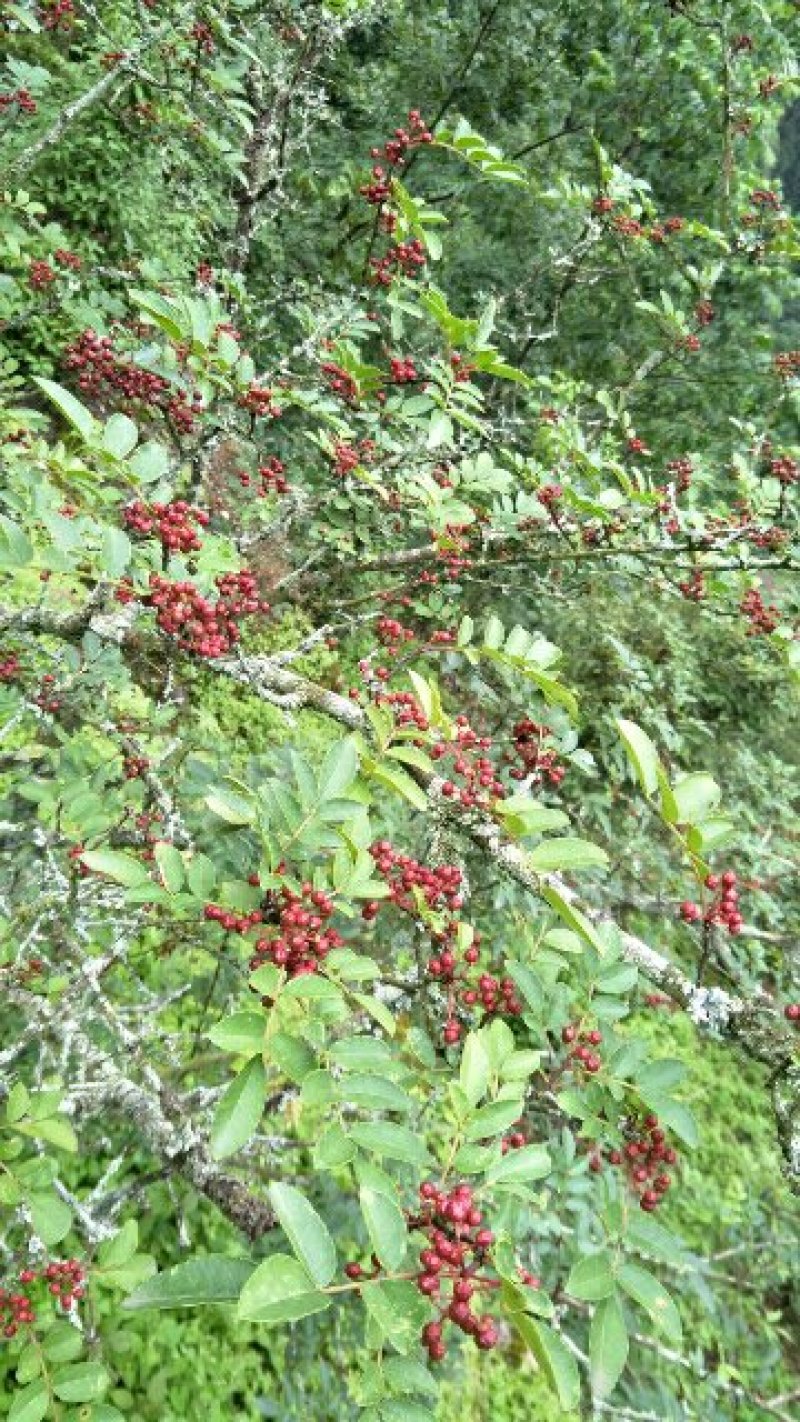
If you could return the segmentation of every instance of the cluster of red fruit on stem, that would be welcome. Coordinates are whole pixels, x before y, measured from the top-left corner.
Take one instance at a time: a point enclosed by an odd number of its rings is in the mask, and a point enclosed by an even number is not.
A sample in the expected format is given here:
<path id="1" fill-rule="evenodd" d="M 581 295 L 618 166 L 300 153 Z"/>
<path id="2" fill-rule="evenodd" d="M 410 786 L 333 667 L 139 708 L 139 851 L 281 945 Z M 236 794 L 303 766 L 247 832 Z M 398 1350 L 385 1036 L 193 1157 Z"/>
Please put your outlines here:
<path id="1" fill-rule="evenodd" d="M 705 600 L 707 592 L 704 575 L 701 569 L 694 569 L 688 579 L 678 582 L 679 590 L 687 600 L 698 602 Z"/>
<path id="2" fill-rule="evenodd" d="M 29 90 L 21 87 L 15 91 L 7 92 L 0 94 L 0 113 L 16 104 L 19 113 L 35 114 L 38 107 Z"/>
<path id="3" fill-rule="evenodd" d="M 560 762 L 559 754 L 547 741 L 552 734 L 550 727 L 526 718 L 518 722 L 512 730 L 514 753 L 522 763 L 520 767 L 512 767 L 509 772 L 511 779 L 522 780 L 532 776 L 538 785 L 545 779 L 553 786 L 561 785 L 567 770 Z M 507 753 L 507 760 L 512 758 L 511 753 Z"/>
<path id="4" fill-rule="evenodd" d="M 275 419 L 279 418 L 282 412 L 281 408 L 275 404 L 275 395 L 272 389 L 252 382 L 245 391 L 240 394 L 237 402 L 240 408 L 247 410 L 253 418 L 266 418 Z"/>
<path id="5" fill-rule="evenodd" d="M 599 1029 L 585 1027 L 578 1023 L 567 1023 L 561 1031 L 561 1042 L 568 1047 L 567 1060 L 573 1067 L 590 1075 L 596 1074 L 602 1068 L 602 1056 L 596 1049 L 601 1045 L 603 1038 Z"/>
<path id="6" fill-rule="evenodd" d="M 361 464 L 368 464 L 375 453 L 375 443 L 369 439 L 363 439 L 355 446 L 339 440 L 334 444 L 332 453 L 334 473 L 343 478 Z"/>
<path id="7" fill-rule="evenodd" d="M 44 290 L 57 280 L 57 273 L 46 260 L 32 260 L 29 266 L 28 275 L 28 283 L 32 290 Z"/>
<path id="8" fill-rule="evenodd" d="M 51 673 L 47 673 L 42 676 L 39 690 L 33 698 L 33 702 L 38 708 L 51 714 L 56 714 L 61 708 L 62 703 L 55 691 L 55 676 Z"/>
<path id="9" fill-rule="evenodd" d="M 738 907 L 737 874 L 729 869 L 721 875 L 711 873 L 705 877 L 704 886 L 711 891 L 713 897 L 710 904 L 704 908 L 692 901 L 684 901 L 680 906 L 679 913 L 684 922 L 691 923 L 702 920 L 704 924 L 725 927 L 731 935 L 736 936 L 741 933 L 744 921 Z"/>
<path id="10" fill-rule="evenodd" d="M 126 401 L 163 414 L 172 421 L 181 434 L 193 433 L 204 399 L 198 390 L 194 392 L 175 391 L 163 377 L 142 367 L 117 352 L 110 337 L 100 335 L 93 330 L 85 330 L 67 350 L 65 361 L 67 367 L 78 372 L 78 385 L 83 392 L 97 396 L 113 391 L 121 394 Z"/>
<path id="11" fill-rule="evenodd" d="M 154 534 L 160 539 L 163 548 L 168 551 L 188 553 L 201 550 L 202 543 L 193 524 L 205 529 L 209 522 L 209 513 L 193 507 L 183 500 L 174 500 L 165 504 L 155 502 L 149 505 L 138 499 L 123 510 L 123 521 L 129 530 L 143 537 L 148 537 Z"/>
<path id="12" fill-rule="evenodd" d="M 12 682 L 18 678 L 21 672 L 21 666 L 18 655 L 10 653 L 0 657 L 0 682 Z"/>
<path id="13" fill-rule="evenodd" d="M 277 907 L 278 921 L 274 936 L 259 938 L 255 945 L 255 951 L 249 966 L 254 970 L 267 961 L 285 970 L 290 978 L 316 972 L 330 952 L 343 946 L 343 938 L 327 924 L 334 912 L 334 903 L 324 891 L 314 889 L 310 883 L 303 883 L 299 896 L 284 885 L 280 891 L 280 899 Z"/>
<path id="14" fill-rule="evenodd" d="M 497 1288 L 498 1280 L 482 1272 L 491 1267 L 491 1250 L 495 1240 L 493 1232 L 484 1225 L 482 1211 L 476 1206 L 471 1186 L 461 1183 L 448 1191 L 427 1180 L 420 1187 L 420 1208 L 408 1221 L 409 1226 L 424 1233 L 427 1241 L 419 1256 L 420 1271 L 417 1277 L 417 1288 L 439 1310 L 439 1318 L 424 1325 L 421 1338 L 432 1363 L 442 1361 L 446 1354 L 444 1331 L 447 1322 L 473 1338 L 480 1350 L 492 1350 L 500 1339 L 497 1324 L 489 1315 L 474 1312 L 473 1301 L 482 1294 Z"/>
<path id="15" fill-rule="evenodd" d="M 474 933 L 471 943 L 462 951 L 460 963 L 454 948 L 456 925 L 451 923 L 443 932 L 433 935 L 443 945 L 429 960 L 427 966 L 428 973 L 448 991 L 448 1016 L 443 1028 L 443 1040 L 446 1046 L 455 1045 L 461 1039 L 462 1028 L 455 1016 L 457 997 L 463 1007 L 470 1009 L 480 1007 L 486 1017 L 503 1016 L 520 1016 L 522 1008 L 514 981 L 508 977 L 498 977 L 493 974 L 479 970 L 482 935 L 478 932 Z"/>
<path id="16" fill-rule="evenodd" d="M 679 1159 L 676 1150 L 667 1143 L 665 1132 L 660 1128 L 658 1115 L 650 1113 L 639 1122 L 630 1119 L 625 1125 L 626 1143 L 622 1149 L 616 1148 L 606 1151 L 606 1158 L 609 1164 L 624 1169 L 631 1188 L 638 1194 L 641 1209 L 649 1213 L 658 1208 L 672 1184 L 671 1177 L 665 1173 L 665 1167 L 675 1165 Z M 602 1155 L 593 1152 L 589 1161 L 590 1169 L 598 1173 L 603 1167 Z"/>
<path id="17" fill-rule="evenodd" d="M 151 574 L 148 595 L 142 600 L 156 608 L 158 626 L 175 638 L 183 649 L 209 659 L 220 657 L 230 651 L 240 638 L 239 618 L 269 611 L 271 606 L 259 597 L 257 581 L 248 571 L 221 575 L 214 581 L 219 594 L 215 602 L 204 597 L 190 580 L 171 581 L 157 574 Z"/>
<path id="18" fill-rule="evenodd" d="M 39 10 L 42 23 L 44 28 L 50 30 L 67 30 L 72 27 L 75 17 L 75 11 L 74 0 L 41 0 Z"/>
<path id="19" fill-rule="evenodd" d="M 40 1270 L 29 1268 L 23 1269 L 18 1275 L 21 1291 L 0 1289 L 0 1330 L 6 1338 L 13 1338 L 21 1326 L 32 1326 L 36 1320 L 34 1300 L 30 1291 L 33 1286 L 43 1284 L 58 1306 L 66 1311 L 84 1295 L 85 1268 L 76 1258 L 63 1261 L 52 1261 Z"/>
<path id="20" fill-rule="evenodd" d="M 784 1008 L 784 1018 L 791 1023 L 800 1031 L 800 1002 L 788 1003 Z"/>
<path id="21" fill-rule="evenodd" d="M 775 631 L 781 620 L 781 615 L 777 606 L 773 604 L 765 604 L 760 591 L 756 588 L 750 588 L 744 596 L 740 604 L 740 611 L 746 618 L 748 622 L 747 632 L 749 636 L 768 635 Z"/>
<path id="22" fill-rule="evenodd" d="M 447 910 L 456 912 L 463 907 L 462 884 L 462 871 L 455 865 L 442 865 L 432 868 L 423 865 L 410 856 L 395 851 L 388 840 L 374 842 L 369 851 L 375 863 L 376 870 L 388 885 L 389 893 L 386 903 L 391 903 L 410 913 L 417 914 L 417 894 L 430 911 Z M 380 901 L 370 901 L 363 907 L 362 916 L 368 921 L 375 918 L 380 908 Z"/>
<path id="23" fill-rule="evenodd" d="M 125 779 L 130 780 L 142 777 L 149 769 L 150 763 L 147 757 L 131 753 L 125 756 L 123 766 L 123 771 Z"/>
<path id="24" fill-rule="evenodd" d="M 374 285 L 389 287 L 398 275 L 410 277 L 415 276 L 426 263 L 426 254 L 424 245 L 420 239 L 416 238 L 407 241 L 395 243 L 380 257 L 370 258 L 371 279 Z"/>

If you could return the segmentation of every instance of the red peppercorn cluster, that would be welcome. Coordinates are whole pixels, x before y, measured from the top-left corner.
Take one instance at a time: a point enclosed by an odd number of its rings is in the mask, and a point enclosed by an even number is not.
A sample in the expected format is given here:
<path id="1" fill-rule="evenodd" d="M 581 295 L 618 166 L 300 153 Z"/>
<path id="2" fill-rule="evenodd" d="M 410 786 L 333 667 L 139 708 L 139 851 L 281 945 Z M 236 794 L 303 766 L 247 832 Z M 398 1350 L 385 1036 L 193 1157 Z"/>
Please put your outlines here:
<path id="1" fill-rule="evenodd" d="M 368 464 L 375 453 L 375 443 L 371 440 L 365 439 L 354 445 L 339 441 L 334 444 L 332 453 L 333 463 L 333 472 L 340 477 L 344 477 L 361 464 Z"/>
<path id="2" fill-rule="evenodd" d="M 454 950 L 457 925 L 452 922 L 443 932 L 434 934 L 434 939 L 444 944 L 427 962 L 427 970 L 431 977 L 447 989 L 447 1007 L 448 1015 L 443 1027 L 443 1042 L 449 1046 L 457 1044 L 462 1034 L 462 1027 L 455 1015 L 458 1002 L 465 1009 L 481 1008 L 485 1018 L 500 1016 L 519 1016 L 523 1010 L 516 993 L 516 986 L 510 977 L 502 977 L 480 970 L 482 934 L 475 932 L 471 943 L 462 953 L 460 963 Z"/>
<path id="3" fill-rule="evenodd" d="M 488 1315 L 473 1312 L 474 1298 L 497 1287 L 497 1280 L 482 1272 L 491 1266 L 491 1250 L 495 1240 L 493 1232 L 484 1226 L 482 1211 L 475 1205 L 472 1188 L 462 1182 L 448 1191 L 427 1180 L 420 1187 L 420 1208 L 408 1221 L 410 1228 L 422 1231 L 427 1241 L 419 1256 L 420 1271 L 417 1277 L 417 1288 L 438 1308 L 439 1318 L 423 1326 L 421 1339 L 432 1363 L 441 1361 L 446 1355 L 444 1329 L 448 1322 L 475 1340 L 480 1350 L 491 1350 L 500 1340 L 496 1321 Z"/>
<path id="4" fill-rule="evenodd" d="M 737 874 L 729 869 L 721 875 L 710 873 L 705 878 L 704 885 L 712 894 L 711 903 L 703 910 L 701 906 L 691 901 L 684 901 L 680 906 L 679 913 L 684 922 L 690 923 L 702 920 L 706 924 L 724 927 L 731 935 L 736 936 L 741 932 L 744 921 L 738 907 Z"/>
<path id="5" fill-rule="evenodd" d="M 28 89 L 21 88 L 17 90 L 0 94 L 0 113 L 14 105 L 17 107 L 19 113 L 36 114 L 38 106 Z"/>
<path id="6" fill-rule="evenodd" d="M 42 676 L 39 690 L 33 697 L 33 702 L 38 708 L 51 714 L 55 714 L 61 709 L 62 703 L 58 696 L 54 694 L 55 688 L 55 675 L 47 673 Z"/>
<path id="7" fill-rule="evenodd" d="M 749 624 L 747 630 L 749 636 L 768 635 L 772 633 L 780 623 L 781 615 L 776 605 L 772 604 L 765 604 L 759 589 L 751 588 L 744 596 L 740 604 L 740 611 L 747 619 Z"/>
<path id="8" fill-rule="evenodd" d="M 800 1031 L 800 1002 L 788 1003 L 784 1008 L 784 1018 L 791 1023 Z"/>
<path id="9" fill-rule="evenodd" d="M 395 129 L 393 137 L 386 142 L 383 149 L 375 148 L 371 149 L 371 156 L 376 159 L 381 159 L 393 167 L 402 166 L 409 150 L 419 146 L 433 143 L 434 138 L 418 110 L 410 110 L 408 116 L 408 128 L 399 127 Z"/>
<path id="10" fill-rule="evenodd" d="M 393 357 L 390 361 L 390 381 L 395 384 L 405 384 L 415 382 L 419 377 L 413 358 Z"/>
<path id="11" fill-rule="evenodd" d="M 705 600 L 707 593 L 704 574 L 701 569 L 694 569 L 688 579 L 679 582 L 678 587 L 684 598 L 691 601 L 698 602 Z"/>
<path id="12" fill-rule="evenodd" d="M 457 352 L 453 352 L 450 356 L 450 363 L 453 376 L 456 382 L 461 383 L 468 382 L 471 376 L 477 368 L 474 363 L 470 363 L 463 355 Z"/>
<path id="13" fill-rule="evenodd" d="M 155 533 L 165 550 L 187 553 L 201 550 L 202 543 L 193 524 L 205 528 L 209 522 L 209 515 L 205 511 L 194 508 L 181 499 L 165 504 L 155 502 L 150 505 L 138 500 L 124 508 L 123 517 L 126 528 L 141 536 L 148 537 Z"/>
<path id="14" fill-rule="evenodd" d="M 175 392 L 163 377 L 136 364 L 116 351 L 112 339 L 86 329 L 67 350 L 65 363 L 68 368 L 79 372 L 78 385 L 83 392 L 97 396 L 111 392 L 120 393 L 127 402 L 141 405 L 152 411 L 159 411 L 172 421 L 180 433 L 189 434 L 193 432 L 203 404 L 202 396 L 198 390 L 189 397 L 188 392 Z"/>
<path id="15" fill-rule="evenodd" d="M 70 251 L 67 249 L 59 248 L 54 251 L 53 257 L 56 263 L 60 266 L 74 270 L 78 270 L 82 268 L 83 263 L 81 257 L 77 254 Z"/>
<path id="16" fill-rule="evenodd" d="M 0 1331 L 5 1338 L 10 1339 L 15 1337 L 20 1327 L 34 1324 L 36 1317 L 33 1301 L 26 1292 L 10 1291 L 0 1287 Z M 22 1271 L 20 1281 L 29 1282 L 28 1275 L 33 1271 Z"/>
<path id="17" fill-rule="evenodd" d="M 83 878 L 88 877 L 91 872 L 87 865 L 83 863 L 82 856 L 85 851 L 85 847 L 82 843 L 71 847 L 68 851 L 68 857 L 72 871 L 79 877 Z"/>
<path id="18" fill-rule="evenodd" d="M 563 487 L 558 483 L 543 485 L 537 492 L 537 496 L 538 502 L 551 512 L 563 497 Z"/>
<path id="19" fill-rule="evenodd" d="M 686 492 L 690 487 L 694 467 L 690 459 L 685 456 L 671 461 L 667 465 L 667 471 L 674 483 L 676 493 Z"/>
<path id="20" fill-rule="evenodd" d="M 409 856 L 396 852 L 386 839 L 374 842 L 369 851 L 375 863 L 376 870 L 389 886 L 389 897 L 384 902 L 393 904 L 410 913 L 417 914 L 416 890 L 420 893 L 428 909 L 458 911 L 464 906 L 461 892 L 462 872 L 457 866 L 443 865 L 430 869 Z M 374 918 L 379 905 L 372 900 L 361 913 L 367 920 Z"/>
<path id="21" fill-rule="evenodd" d="M 559 786 L 566 775 L 566 767 L 560 763 L 559 753 L 547 740 L 553 735 L 550 726 L 526 718 L 515 724 L 512 732 L 513 742 L 513 752 L 507 752 L 505 758 L 510 763 L 517 757 L 521 762 L 521 766 L 514 766 L 508 771 L 511 779 L 522 780 L 532 776 L 537 785 L 546 780 L 553 786 Z"/>
<path id="22" fill-rule="evenodd" d="M 256 942 L 254 955 L 250 961 L 250 967 L 254 970 L 266 961 L 285 969 L 290 978 L 316 972 L 332 950 L 342 947 L 344 941 L 336 930 L 327 925 L 334 912 L 334 903 L 323 891 L 315 890 L 309 882 L 301 885 L 301 894 L 297 895 L 285 886 L 281 887 L 278 923 L 274 936 L 261 938 Z"/>
<path id="23" fill-rule="evenodd" d="M 353 376 L 339 364 L 333 361 L 327 361 L 321 364 L 321 369 L 331 391 L 348 404 L 353 405 L 358 402 L 359 392 L 357 383 Z"/>
<path id="24" fill-rule="evenodd" d="M 213 53 L 215 48 L 215 41 L 211 30 L 207 24 L 201 21 L 196 21 L 192 26 L 190 32 L 190 36 L 199 50 L 207 54 Z"/>
<path id="25" fill-rule="evenodd" d="M 411 277 L 417 275 L 426 262 L 426 253 L 424 245 L 421 240 L 414 238 L 391 246 L 380 258 L 374 257 L 370 259 L 371 279 L 375 285 L 388 287 L 400 275 Z"/>
<path id="26" fill-rule="evenodd" d="M 13 1291 L 0 1288 L 0 1329 L 6 1338 L 13 1338 L 21 1326 L 32 1325 L 36 1320 L 36 1312 L 31 1290 L 37 1285 L 43 1284 L 58 1306 L 67 1310 L 84 1295 L 85 1269 L 76 1258 L 62 1261 L 52 1261 L 39 1271 L 28 1267 L 20 1271 L 18 1278 L 21 1291 Z"/>
<path id="27" fill-rule="evenodd" d="M 265 497 L 271 494 L 283 495 L 289 492 L 290 487 L 285 475 L 285 466 L 281 460 L 273 456 L 268 459 L 258 470 L 261 486 L 258 492 L 260 497 Z"/>
<path id="28" fill-rule="evenodd" d="M 124 757 L 123 769 L 124 777 L 129 780 L 140 778 L 148 771 L 150 765 L 149 758 L 133 754 L 129 754 Z"/>
<path id="29" fill-rule="evenodd" d="M 237 403 L 239 407 L 245 409 L 255 418 L 266 418 L 275 419 L 279 418 L 282 412 L 280 407 L 275 404 L 274 390 L 261 386 L 254 382 L 239 397 Z"/>
<path id="30" fill-rule="evenodd" d="M 697 352 L 700 348 L 701 344 L 699 337 L 696 334 L 692 333 L 681 338 L 678 344 L 683 349 L 691 353 Z"/>
<path id="31" fill-rule="evenodd" d="M 782 485 L 789 486 L 800 481 L 800 462 L 788 456 L 777 457 L 770 460 L 770 472 L 773 477 L 777 478 Z"/>
<path id="32" fill-rule="evenodd" d="M 156 608 L 158 626 L 164 631 L 175 637 L 183 649 L 211 659 L 224 655 L 236 644 L 240 637 L 239 618 L 269 612 L 270 605 L 259 598 L 256 580 L 248 571 L 221 575 L 215 581 L 219 596 L 214 602 L 204 597 L 191 581 L 171 581 L 158 574 L 150 574 L 149 592 L 142 600 Z"/>
<path id="33" fill-rule="evenodd" d="M 627 1139 L 623 1148 L 607 1150 L 606 1157 L 608 1163 L 624 1170 L 629 1184 L 638 1196 L 641 1209 L 652 1213 L 659 1207 L 672 1184 L 671 1177 L 665 1173 L 665 1166 L 674 1166 L 679 1160 L 677 1151 L 667 1143 L 665 1132 L 660 1128 L 658 1115 L 650 1113 L 640 1121 L 630 1119 L 622 1125 Z M 603 1166 L 602 1156 L 595 1152 L 590 1157 L 589 1164 L 592 1171 L 601 1171 Z"/>
<path id="34" fill-rule="evenodd" d="M 505 796 L 506 790 L 499 778 L 494 764 L 489 757 L 473 752 L 490 749 L 492 745 L 491 737 L 478 735 L 470 725 L 466 716 L 462 714 L 455 718 L 455 739 L 447 742 L 440 741 L 429 751 L 433 760 L 440 761 L 449 756 L 453 757 L 452 772 L 461 778 L 464 784 L 460 787 L 451 780 L 445 780 L 440 791 L 447 799 L 457 797 L 464 807 L 471 808 Z"/>
<path id="35" fill-rule="evenodd" d="M 39 7 L 40 18 L 45 29 L 54 31 L 59 30 L 65 31 L 71 29 L 75 19 L 75 11 L 74 0 L 41 0 Z"/>
<path id="36" fill-rule="evenodd" d="M 773 358 L 773 367 L 776 374 L 782 379 L 789 380 L 800 377 L 800 350 L 793 350 L 776 354 Z"/>
<path id="37" fill-rule="evenodd" d="M 701 326 L 707 326 L 713 322 L 716 314 L 713 305 L 705 299 L 696 304 L 694 310 L 695 318 Z"/>
<path id="38" fill-rule="evenodd" d="M 41 260 L 32 260 L 29 267 L 28 283 L 32 290 L 44 290 L 57 280 L 57 273 L 47 261 Z"/>
<path id="39" fill-rule="evenodd" d="M 21 666 L 19 658 L 16 654 L 11 653 L 0 657 L 0 682 L 10 683 L 18 679 L 21 672 Z"/>
<path id="40" fill-rule="evenodd" d="M 568 1049 L 566 1058 L 573 1068 L 592 1076 L 599 1072 L 603 1063 L 602 1056 L 597 1050 L 603 1040 L 602 1034 L 599 1029 L 586 1027 L 579 1023 L 567 1023 L 561 1031 L 561 1041 Z"/>

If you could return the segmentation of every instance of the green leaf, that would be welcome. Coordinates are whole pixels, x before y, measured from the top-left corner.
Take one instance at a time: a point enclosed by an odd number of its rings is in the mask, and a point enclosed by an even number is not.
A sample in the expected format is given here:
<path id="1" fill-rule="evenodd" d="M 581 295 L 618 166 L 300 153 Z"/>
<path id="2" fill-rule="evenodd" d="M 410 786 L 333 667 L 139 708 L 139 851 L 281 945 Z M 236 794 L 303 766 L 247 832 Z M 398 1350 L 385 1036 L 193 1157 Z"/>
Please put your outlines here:
<path id="1" fill-rule="evenodd" d="M 629 1348 L 629 1338 L 622 1309 L 615 1293 L 598 1304 L 592 1319 L 589 1340 L 590 1374 L 592 1392 L 595 1397 L 602 1399 L 612 1392 L 626 1365 Z"/>
<path id="2" fill-rule="evenodd" d="M 660 762 L 656 748 L 645 732 L 634 722 L 618 718 L 617 725 L 626 751 L 642 787 L 648 796 L 655 795 L 659 785 L 658 773 Z"/>
<path id="3" fill-rule="evenodd" d="M 352 784 L 358 772 L 358 757 L 356 739 L 351 736 L 332 747 L 325 759 L 319 773 L 319 794 L 322 799 L 334 798 L 344 793 Z"/>
<path id="4" fill-rule="evenodd" d="M 698 820 L 702 821 L 718 804 L 721 797 L 720 787 L 710 774 L 697 772 L 682 777 L 672 785 L 672 789 L 678 812 L 678 822 L 683 823 L 692 823 Z"/>
<path id="5" fill-rule="evenodd" d="M 83 1403 L 95 1400 L 101 1397 L 109 1385 L 110 1380 L 106 1369 L 97 1362 L 86 1361 L 69 1365 L 55 1370 L 52 1379 L 52 1386 L 57 1397 L 63 1401 L 73 1403 Z"/>
<path id="6" fill-rule="evenodd" d="M 278 1253 L 271 1256 L 257 1267 L 243 1287 L 237 1309 L 237 1317 L 241 1320 L 274 1324 L 293 1321 L 324 1310 L 330 1306 L 330 1297 L 315 1288 L 312 1280 L 300 1263 L 293 1257 Z"/>
<path id="7" fill-rule="evenodd" d="M 606 945 L 590 921 L 582 912 L 567 901 L 561 892 L 551 884 L 543 884 L 540 891 L 541 895 L 554 911 L 602 957 L 606 956 L 607 950 Z"/>
<path id="8" fill-rule="evenodd" d="M 672 1265 L 679 1266 L 686 1264 L 686 1249 L 682 1241 L 649 1215 L 637 1212 L 628 1224 L 625 1242 L 627 1247 Z"/>
<path id="9" fill-rule="evenodd" d="M 526 1314 L 521 1313 L 512 1315 L 512 1321 L 539 1364 L 551 1389 L 556 1393 L 561 1407 L 565 1411 L 577 1409 L 580 1401 L 580 1378 L 575 1360 L 558 1334 L 549 1325 Z"/>
<path id="10" fill-rule="evenodd" d="M 130 539 L 122 529 L 109 526 L 103 532 L 100 551 L 104 569 L 109 574 L 114 577 L 120 576 L 129 565 L 132 555 L 132 544 Z"/>
<path id="11" fill-rule="evenodd" d="M 607 1250 L 603 1250 L 582 1258 L 573 1266 L 566 1283 L 566 1291 L 576 1298 L 586 1301 L 595 1302 L 609 1297 L 615 1291 L 615 1282 L 612 1259 Z"/>
<path id="12" fill-rule="evenodd" d="M 53 1363 L 62 1363 L 71 1361 L 82 1353 L 84 1344 L 84 1337 L 80 1330 L 64 1322 L 55 1322 L 47 1331 L 42 1340 L 42 1350 L 46 1358 Z"/>
<path id="13" fill-rule="evenodd" d="M 217 1023 L 207 1034 L 209 1040 L 223 1051 L 252 1055 L 261 1051 L 264 1044 L 266 1022 L 264 1016 L 258 1013 L 244 1011 L 233 1014 Z"/>
<path id="14" fill-rule="evenodd" d="M 53 1193 L 37 1193 L 30 1196 L 28 1201 L 31 1213 L 32 1226 L 35 1232 L 48 1247 L 58 1244 L 68 1233 L 72 1224 L 72 1212 L 68 1205 Z"/>
<path id="15" fill-rule="evenodd" d="M 114 413 L 107 421 L 104 427 L 102 439 L 102 448 L 107 452 L 120 459 L 128 455 L 135 447 L 138 441 L 138 429 L 133 420 L 123 413 Z"/>
<path id="16" fill-rule="evenodd" d="M 47 1386 L 40 1378 L 15 1394 L 6 1422 L 42 1422 L 49 1409 L 49 1394 Z"/>
<path id="17" fill-rule="evenodd" d="M 24 529 L 17 523 L 3 514 L 0 518 L 0 558 L 4 566 L 21 568 L 26 566 L 32 561 L 34 554 L 33 544 Z M 6 546 L 2 547 L 3 541 Z"/>
<path id="18" fill-rule="evenodd" d="M 168 472 L 170 462 L 168 450 L 162 445 L 152 440 L 143 444 L 137 449 L 128 462 L 128 466 L 138 479 L 143 483 L 155 483 Z"/>
<path id="19" fill-rule="evenodd" d="M 216 815 L 230 824 L 243 825 L 252 823 L 255 817 L 255 810 L 253 804 L 242 796 L 227 790 L 219 789 L 207 796 L 205 802 L 208 808 Z"/>
<path id="20" fill-rule="evenodd" d="M 355 1154 L 355 1147 L 352 1141 L 338 1122 L 333 1122 L 321 1135 L 314 1149 L 313 1159 L 315 1167 L 321 1169 L 335 1169 L 350 1162 Z"/>
<path id="21" fill-rule="evenodd" d="M 360 1193 L 361 1210 L 374 1252 L 387 1270 L 394 1271 L 400 1267 L 406 1255 L 408 1240 L 406 1225 L 402 1212 L 394 1199 L 367 1186 L 362 1186 Z"/>
<path id="22" fill-rule="evenodd" d="M 214 1159 L 221 1159 L 232 1154 L 243 1146 L 256 1130 L 261 1118 L 265 1099 L 266 1075 L 262 1058 L 258 1056 L 251 1059 L 226 1090 L 217 1107 L 212 1127 L 210 1141 L 211 1153 Z"/>
<path id="23" fill-rule="evenodd" d="M 350 1132 L 351 1137 L 363 1149 L 375 1154 L 417 1165 L 426 1166 L 430 1160 L 430 1155 L 424 1143 L 417 1134 L 405 1127 L 381 1120 L 380 1122 L 358 1122 L 353 1125 Z"/>
<path id="24" fill-rule="evenodd" d="M 644 1309 L 656 1327 L 663 1331 L 670 1340 L 676 1343 L 681 1342 L 682 1330 L 680 1316 L 672 1298 L 657 1278 L 639 1266 L 625 1262 L 620 1268 L 617 1275 L 620 1287 Z"/>
<path id="25" fill-rule="evenodd" d="M 552 1169 L 552 1161 L 546 1146 L 538 1144 L 533 1144 L 510 1151 L 487 1171 L 485 1177 L 487 1186 L 517 1181 L 522 1183 L 546 1177 Z"/>
<path id="26" fill-rule="evenodd" d="M 27 1115 L 31 1105 L 31 1099 L 28 1090 L 21 1081 L 16 1081 L 9 1092 L 6 1104 L 6 1121 L 12 1124 L 17 1122 Z"/>
<path id="27" fill-rule="evenodd" d="M 154 847 L 154 857 L 163 886 L 170 894 L 175 894 L 181 891 L 184 884 L 184 865 L 182 856 L 175 846 L 166 841 L 158 841 Z"/>
<path id="28" fill-rule="evenodd" d="M 428 810 L 428 798 L 426 793 L 405 771 L 394 765 L 388 765 L 384 762 L 365 761 L 365 769 L 370 776 L 382 784 L 398 793 L 418 810 Z"/>
<path id="29" fill-rule="evenodd" d="M 34 382 L 59 410 L 66 419 L 86 440 L 90 440 L 94 435 L 97 425 L 95 418 L 90 411 L 65 388 L 49 379 L 34 376 Z"/>
<path id="30" fill-rule="evenodd" d="M 396 1398 L 386 1400 L 380 1405 L 379 1414 L 381 1422 L 435 1422 L 435 1415 L 430 1409 L 416 1402 Z"/>
<path id="31" fill-rule="evenodd" d="M 252 1273 L 254 1266 L 250 1260 L 210 1254 L 195 1257 L 150 1277 L 123 1301 L 123 1307 L 130 1310 L 165 1309 L 229 1302 L 238 1299 L 243 1286 Z"/>
<path id="32" fill-rule="evenodd" d="M 133 887 L 144 883 L 150 876 L 147 867 L 134 857 L 121 851 L 105 850 L 101 851 L 84 851 L 80 860 L 91 870 L 101 874 L 126 887 Z"/>
<path id="33" fill-rule="evenodd" d="M 465 1132 L 465 1139 L 470 1141 L 481 1140 L 501 1133 L 517 1123 L 524 1109 L 523 1103 L 517 1099 L 492 1102 L 479 1109 L 469 1120 Z"/>
<path id="34" fill-rule="evenodd" d="M 101 1269 L 108 1269 L 117 1267 L 126 1263 L 134 1254 L 138 1246 L 139 1231 L 137 1221 L 130 1218 L 117 1233 L 110 1238 L 103 1241 L 99 1246 L 96 1259 L 97 1266 Z"/>
<path id="35" fill-rule="evenodd" d="M 564 837 L 544 841 L 529 853 L 529 863 L 538 872 L 581 869 L 608 866 L 608 855 L 600 846 L 579 838 Z"/>
<path id="36" fill-rule="evenodd" d="M 474 1107 L 485 1094 L 488 1087 L 490 1072 L 489 1058 L 480 1035 L 475 1032 L 470 1032 L 465 1040 L 462 1052 L 459 1075 L 459 1084 L 470 1106 Z"/>
<path id="37" fill-rule="evenodd" d="M 269 1197 L 280 1223 L 290 1242 L 295 1253 L 316 1285 L 322 1288 L 331 1282 L 336 1272 L 337 1260 L 335 1245 L 326 1226 L 316 1211 L 303 1194 L 292 1185 L 275 1183 L 269 1188 Z"/>
<path id="38" fill-rule="evenodd" d="M 339 1097 L 344 1102 L 353 1102 L 369 1109 L 405 1112 L 411 1111 L 415 1104 L 411 1097 L 394 1082 L 381 1076 L 357 1073 L 341 1078 Z"/>

